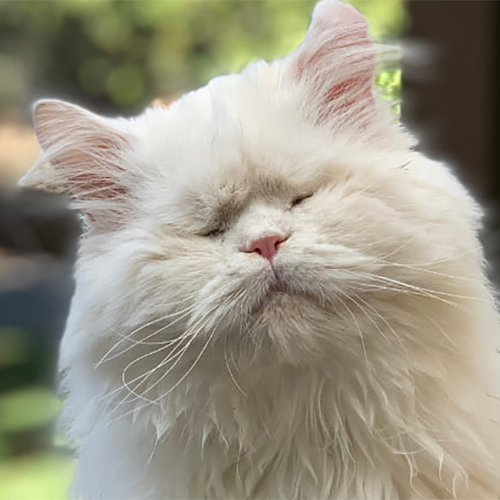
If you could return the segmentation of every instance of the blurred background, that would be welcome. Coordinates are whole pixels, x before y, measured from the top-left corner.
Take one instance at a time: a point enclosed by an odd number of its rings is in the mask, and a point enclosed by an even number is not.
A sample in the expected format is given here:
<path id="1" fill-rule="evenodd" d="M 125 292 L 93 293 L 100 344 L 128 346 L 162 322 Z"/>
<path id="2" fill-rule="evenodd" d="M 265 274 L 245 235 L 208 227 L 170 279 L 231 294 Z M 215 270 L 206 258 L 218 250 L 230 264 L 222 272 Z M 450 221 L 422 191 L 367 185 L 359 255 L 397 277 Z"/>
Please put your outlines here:
<path id="1" fill-rule="evenodd" d="M 237 71 L 253 60 L 280 57 L 296 48 L 305 34 L 315 0 L 167 0 L 103 1 L 89 0 L 13 1 L 0 0 L 0 499 L 65 499 L 73 468 L 72 451 L 54 426 L 61 403 L 56 396 L 55 367 L 58 345 L 73 288 L 71 276 L 79 227 L 77 216 L 66 208 L 66 199 L 40 192 L 15 189 L 15 183 L 37 158 L 39 151 L 31 128 L 30 107 L 37 98 L 52 97 L 73 101 L 101 114 L 132 116 L 156 99 L 170 102 L 186 91 L 197 88 L 216 75 Z M 497 1 L 347 0 L 367 16 L 372 36 L 383 42 L 405 42 L 417 56 L 395 66 L 382 68 L 376 82 L 383 96 L 391 100 L 402 120 L 418 131 L 422 149 L 435 158 L 447 160 L 489 211 L 485 240 L 491 261 L 496 262 L 497 202 L 500 192 L 500 175 L 495 167 L 498 153 L 499 107 L 495 84 L 500 64 L 495 27 L 500 19 Z M 496 266 L 491 267 L 492 278 L 497 279 Z"/>

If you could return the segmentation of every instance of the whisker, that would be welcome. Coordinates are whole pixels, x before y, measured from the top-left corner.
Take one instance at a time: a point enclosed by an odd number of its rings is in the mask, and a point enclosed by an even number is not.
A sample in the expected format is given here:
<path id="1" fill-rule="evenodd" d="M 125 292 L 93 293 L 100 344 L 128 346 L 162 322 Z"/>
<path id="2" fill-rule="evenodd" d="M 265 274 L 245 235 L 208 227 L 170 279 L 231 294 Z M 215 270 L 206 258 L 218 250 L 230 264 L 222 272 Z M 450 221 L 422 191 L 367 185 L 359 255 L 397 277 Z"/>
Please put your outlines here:
<path id="1" fill-rule="evenodd" d="M 166 397 L 179 386 L 192 371 L 195 367 L 211 342 L 216 330 L 222 319 L 222 317 L 212 329 L 211 333 L 204 345 L 204 346 L 190 368 L 186 372 L 177 382 L 174 386 L 169 389 L 165 394 L 158 398 L 158 400 Z"/>
<path id="2" fill-rule="evenodd" d="M 227 336 L 225 336 L 224 341 L 224 350 L 225 364 L 228 372 L 234 384 L 239 391 L 244 397 L 248 397 L 248 394 L 246 394 L 237 382 L 230 368 L 228 360 L 227 351 Z"/>
<path id="3" fill-rule="evenodd" d="M 443 298 L 443 296 L 446 297 L 464 299 L 477 299 L 478 301 L 482 301 L 482 299 L 473 297 L 464 296 L 433 290 L 403 282 L 395 279 L 363 272 L 353 273 L 375 281 L 380 281 L 394 285 L 397 287 L 401 287 L 411 291 L 418 295 L 429 297 L 465 312 L 471 312 L 460 304 Z"/>
<path id="4" fill-rule="evenodd" d="M 424 267 L 418 267 L 414 265 L 410 265 L 401 263 L 390 262 L 390 261 L 379 260 L 379 262 L 383 264 L 391 267 L 395 267 L 404 268 L 437 276 L 442 277 L 448 278 L 459 281 L 465 281 L 480 284 L 484 284 L 483 280 L 461 276 L 451 275 L 437 271 L 432 270 Z"/>
<path id="5" fill-rule="evenodd" d="M 95 366 L 97 369 L 103 362 L 108 362 L 127 352 L 136 345 L 140 344 L 147 345 L 144 341 L 154 336 L 175 324 L 189 315 L 189 313 L 197 306 L 193 304 L 182 310 L 151 321 L 137 328 L 128 335 L 122 335 L 120 340 L 112 346 Z M 132 339 L 131 336 L 152 325 L 178 315 L 181 314 L 179 318 L 150 334 L 140 341 Z M 115 350 L 119 345 L 127 340 L 133 344 L 113 356 L 109 356 L 113 350 Z M 158 343 L 149 343 L 153 345 Z"/>
<path id="6" fill-rule="evenodd" d="M 366 362 L 366 363 L 369 368 L 370 364 L 368 358 L 364 337 L 360 326 L 358 321 L 353 313 L 346 303 L 339 297 L 337 297 L 340 302 L 348 312 L 352 318 L 355 324 L 358 331 Z M 340 293 L 349 300 L 349 297 L 344 292 L 337 288 L 336 287 L 336 292 Z"/>
<path id="7" fill-rule="evenodd" d="M 198 362 L 210 343 L 216 330 L 222 319 L 222 317 L 212 329 L 210 334 L 202 349 L 197 357 L 191 366 L 181 378 L 164 394 L 153 400 L 157 404 L 163 398 L 165 397 L 178 387 L 182 382 L 192 371 Z M 149 406 L 150 406 L 151 402 L 147 402 L 147 403 L 141 406 L 136 407 L 112 420 L 107 425 L 111 425 L 117 421 L 126 417 Z M 209 313 L 208 313 L 201 319 L 206 319 Z M 212 311 L 216 309 L 217 305 Z"/>
<path id="8" fill-rule="evenodd" d="M 208 316 L 219 306 L 216 305 L 199 318 L 180 338 L 175 340 L 190 338 L 184 347 L 180 341 L 172 352 L 163 360 L 146 374 L 144 374 L 143 380 L 132 390 L 127 387 L 132 394 L 136 395 L 138 399 L 146 399 L 145 394 L 150 391 L 169 375 L 182 358 L 196 338 L 199 332 L 203 329 L 206 324 Z M 152 374 L 173 360 L 176 360 L 160 378 L 139 395 L 136 392 L 139 386 L 143 384 Z M 128 364 L 122 375 L 122 381 L 125 387 L 127 385 L 125 381 L 125 373 L 137 359 Z M 160 351 L 168 346 L 163 346 L 163 347 L 153 352 L 155 353 Z M 140 359 L 145 357 L 148 355 L 143 355 Z M 175 351 L 181 346 L 179 351 Z"/>
<path id="9" fill-rule="evenodd" d="M 191 328 L 187 328 L 189 329 L 181 335 L 181 336 L 171 340 L 163 342 L 161 347 L 153 351 L 147 353 L 139 358 L 134 359 L 131 363 L 128 364 L 124 371 L 131 367 L 135 363 L 140 360 L 146 357 L 156 354 L 164 349 L 168 348 L 172 345 L 177 345 L 174 350 L 170 355 L 174 354 L 178 346 L 181 345 L 182 341 L 190 335 Z M 102 397 L 102 399 L 109 397 L 118 392 L 122 390 L 125 387 L 121 386 L 111 391 Z M 140 375 L 129 382 L 130 384 L 144 377 L 148 376 L 149 372 L 144 374 Z M 152 333 L 154 334 L 158 333 L 157 331 Z"/>
<path id="10" fill-rule="evenodd" d="M 379 311 L 357 294 L 353 293 L 357 300 L 358 300 L 374 313 L 387 327 L 405 353 L 407 358 L 409 359 L 409 355 L 407 350 L 403 342 L 400 337 L 394 329 L 392 325 L 387 321 L 387 319 L 382 316 Z M 382 334 L 381 330 L 378 331 Z M 383 338 L 387 341 L 386 337 Z"/>

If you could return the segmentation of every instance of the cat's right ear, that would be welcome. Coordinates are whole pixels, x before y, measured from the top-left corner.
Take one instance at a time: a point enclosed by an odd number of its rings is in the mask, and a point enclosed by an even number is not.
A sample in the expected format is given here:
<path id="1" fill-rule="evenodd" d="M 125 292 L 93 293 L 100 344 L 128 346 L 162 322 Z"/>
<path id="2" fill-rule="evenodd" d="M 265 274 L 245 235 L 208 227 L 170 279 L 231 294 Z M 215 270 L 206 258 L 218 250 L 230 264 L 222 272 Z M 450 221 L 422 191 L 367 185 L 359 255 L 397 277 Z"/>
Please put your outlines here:
<path id="1" fill-rule="evenodd" d="M 331 122 L 341 129 L 343 125 L 365 128 L 373 116 L 374 106 L 373 88 L 375 64 L 375 46 L 368 33 L 368 25 L 364 17 L 353 7 L 338 0 L 324 0 L 316 5 L 313 12 L 312 20 L 303 42 L 288 58 L 288 73 L 293 80 L 301 82 L 307 89 L 308 98 L 311 103 L 312 115 L 316 122 Z"/>
<path id="2" fill-rule="evenodd" d="M 130 206 L 130 188 L 134 185 L 133 174 L 126 167 L 126 157 L 131 148 L 132 137 L 116 126 L 115 121 L 103 118 L 75 105 L 57 100 L 43 100 L 36 103 L 33 110 L 35 133 L 44 153 L 44 160 L 50 163 L 61 182 L 64 182 L 76 201 L 75 206 L 84 213 L 93 226 L 109 230 L 122 224 L 126 219 Z M 25 185 L 30 183 L 30 171 L 22 181 Z"/>

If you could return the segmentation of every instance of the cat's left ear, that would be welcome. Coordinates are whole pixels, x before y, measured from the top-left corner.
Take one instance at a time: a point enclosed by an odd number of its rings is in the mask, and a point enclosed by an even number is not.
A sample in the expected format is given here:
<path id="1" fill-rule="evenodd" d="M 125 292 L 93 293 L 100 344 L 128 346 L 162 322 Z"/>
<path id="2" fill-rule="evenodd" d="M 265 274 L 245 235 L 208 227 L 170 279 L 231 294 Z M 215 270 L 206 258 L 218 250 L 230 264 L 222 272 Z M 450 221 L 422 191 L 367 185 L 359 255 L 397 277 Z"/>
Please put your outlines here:
<path id="1" fill-rule="evenodd" d="M 34 109 L 34 125 L 37 138 L 44 152 L 44 159 L 50 163 L 57 177 L 57 182 L 64 185 L 74 198 L 76 207 L 84 213 L 93 226 L 106 230 L 119 226 L 126 220 L 130 206 L 131 188 L 134 184 L 133 174 L 127 166 L 127 155 L 130 151 L 132 139 L 123 128 L 118 127 L 116 120 L 107 119 L 94 114 L 78 106 L 58 100 L 44 100 L 36 103 Z M 29 178 L 37 172 L 28 172 L 24 185 L 29 184 Z"/>
<path id="2" fill-rule="evenodd" d="M 375 47 L 368 33 L 368 26 L 364 17 L 353 7 L 337 0 L 327 0 L 317 4 L 313 12 L 312 21 L 303 42 L 295 52 L 289 56 L 289 69 L 291 77 L 305 85 L 309 96 L 314 104 L 315 120 L 324 121 L 334 117 L 337 121 L 355 121 L 357 125 L 364 126 L 374 108 L 373 85 L 375 65 Z"/>

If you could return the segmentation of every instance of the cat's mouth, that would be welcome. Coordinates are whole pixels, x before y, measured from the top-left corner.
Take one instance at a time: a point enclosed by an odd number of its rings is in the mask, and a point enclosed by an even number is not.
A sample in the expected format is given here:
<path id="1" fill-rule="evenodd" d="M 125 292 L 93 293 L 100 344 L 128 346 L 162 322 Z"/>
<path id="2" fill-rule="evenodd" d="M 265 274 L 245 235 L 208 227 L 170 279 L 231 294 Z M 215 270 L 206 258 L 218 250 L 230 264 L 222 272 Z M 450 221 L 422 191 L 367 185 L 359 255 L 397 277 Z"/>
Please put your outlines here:
<path id="1" fill-rule="evenodd" d="M 253 308 L 252 313 L 259 313 L 271 307 L 280 307 L 290 303 L 290 301 L 303 298 L 305 299 L 308 294 L 303 290 L 299 292 L 296 287 L 292 287 L 288 281 L 283 275 L 278 268 L 271 266 L 265 280 L 266 286 L 261 296 Z"/>
<path id="2" fill-rule="evenodd" d="M 282 274 L 277 270 L 275 266 L 271 265 L 269 275 L 267 279 L 268 281 L 268 294 L 275 293 L 291 293 L 292 291 L 289 286 L 287 286 L 286 282 L 283 278 Z"/>

